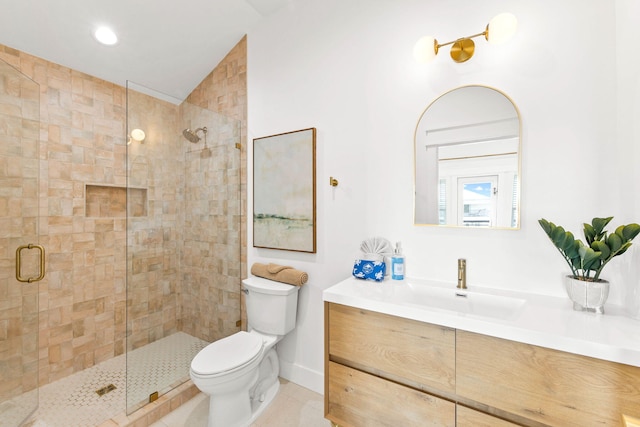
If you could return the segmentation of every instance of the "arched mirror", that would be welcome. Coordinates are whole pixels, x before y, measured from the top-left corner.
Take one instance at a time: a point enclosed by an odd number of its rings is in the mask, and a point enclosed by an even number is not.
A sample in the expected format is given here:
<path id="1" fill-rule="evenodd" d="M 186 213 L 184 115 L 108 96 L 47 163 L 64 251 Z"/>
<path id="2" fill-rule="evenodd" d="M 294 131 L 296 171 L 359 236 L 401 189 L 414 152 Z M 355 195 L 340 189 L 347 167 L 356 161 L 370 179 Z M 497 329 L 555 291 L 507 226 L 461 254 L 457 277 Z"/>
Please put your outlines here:
<path id="1" fill-rule="evenodd" d="M 440 96 L 427 107 L 420 118 L 415 133 L 415 179 L 414 224 L 470 227 L 501 228 L 517 229 L 520 225 L 520 183 L 521 129 L 519 112 L 510 98 L 498 90 L 482 86 L 465 86 L 450 91 Z"/>

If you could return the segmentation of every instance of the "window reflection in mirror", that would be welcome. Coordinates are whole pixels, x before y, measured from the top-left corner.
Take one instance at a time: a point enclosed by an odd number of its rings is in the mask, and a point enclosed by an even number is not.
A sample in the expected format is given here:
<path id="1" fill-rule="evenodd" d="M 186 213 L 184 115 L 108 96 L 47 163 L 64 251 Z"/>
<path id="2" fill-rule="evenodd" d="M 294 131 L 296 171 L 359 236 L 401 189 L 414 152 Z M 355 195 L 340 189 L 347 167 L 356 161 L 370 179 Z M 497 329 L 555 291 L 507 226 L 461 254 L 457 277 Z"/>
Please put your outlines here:
<path id="1" fill-rule="evenodd" d="M 501 92 L 491 88 L 480 86 L 465 86 L 446 93 L 429 105 L 419 120 L 415 137 L 415 224 L 421 224 L 472 227 L 519 228 L 520 174 L 520 116 L 513 102 Z"/>

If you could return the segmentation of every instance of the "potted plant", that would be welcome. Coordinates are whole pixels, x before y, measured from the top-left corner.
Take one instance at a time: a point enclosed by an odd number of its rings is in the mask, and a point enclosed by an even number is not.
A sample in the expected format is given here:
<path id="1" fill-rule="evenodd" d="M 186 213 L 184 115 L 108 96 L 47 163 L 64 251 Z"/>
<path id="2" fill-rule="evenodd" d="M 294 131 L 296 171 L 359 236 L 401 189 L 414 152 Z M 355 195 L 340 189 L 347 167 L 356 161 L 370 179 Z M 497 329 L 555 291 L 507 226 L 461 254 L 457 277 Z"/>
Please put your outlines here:
<path id="1" fill-rule="evenodd" d="M 570 267 L 572 274 L 568 276 L 565 283 L 568 295 L 573 302 L 573 309 L 600 313 L 604 313 L 604 307 L 609 291 L 609 282 L 600 278 L 601 273 L 604 268 L 613 258 L 622 254 L 631 246 L 631 242 L 640 232 L 640 225 L 633 223 L 617 227 L 613 233 L 609 233 L 604 229 L 614 217 L 606 218 L 593 218 L 591 224 L 584 223 L 583 232 L 586 244 L 579 239 L 575 239 L 573 234 L 562 227 L 543 219 L 538 221 L 545 232 Z"/>

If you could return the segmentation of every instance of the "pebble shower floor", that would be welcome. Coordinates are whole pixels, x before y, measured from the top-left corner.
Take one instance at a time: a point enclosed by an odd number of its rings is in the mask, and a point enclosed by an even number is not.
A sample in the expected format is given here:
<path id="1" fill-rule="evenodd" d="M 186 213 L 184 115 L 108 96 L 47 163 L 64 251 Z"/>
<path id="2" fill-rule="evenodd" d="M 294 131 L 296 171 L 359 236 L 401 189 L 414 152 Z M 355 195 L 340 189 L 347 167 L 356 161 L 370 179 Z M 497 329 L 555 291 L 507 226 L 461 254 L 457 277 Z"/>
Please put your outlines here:
<path id="1" fill-rule="evenodd" d="M 127 356 L 121 355 L 39 388 L 39 407 L 27 425 L 31 427 L 89 427 L 96 426 L 109 419 L 124 412 L 126 403 L 147 401 L 149 393 L 157 390 L 163 393 L 187 379 L 191 359 L 209 343 L 184 333 L 179 332 L 130 352 L 128 356 L 130 369 L 129 389 L 127 394 L 126 372 Z M 16 427 L 19 420 L 3 416 L 0 420 L 0 427 Z M 100 396 L 95 391 L 109 386 L 112 383 L 116 388 Z M 7 404 L 20 405 L 17 400 Z M 155 383 L 156 387 L 150 390 L 150 385 Z"/>

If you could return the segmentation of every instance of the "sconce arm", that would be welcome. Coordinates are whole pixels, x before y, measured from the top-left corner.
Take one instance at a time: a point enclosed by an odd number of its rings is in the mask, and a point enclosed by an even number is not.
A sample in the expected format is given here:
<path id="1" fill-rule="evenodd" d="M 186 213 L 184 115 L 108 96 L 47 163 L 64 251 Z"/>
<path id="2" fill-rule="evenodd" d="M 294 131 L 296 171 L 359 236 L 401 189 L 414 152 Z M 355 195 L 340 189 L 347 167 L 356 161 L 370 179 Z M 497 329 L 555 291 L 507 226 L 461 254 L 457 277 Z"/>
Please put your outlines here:
<path id="1" fill-rule="evenodd" d="M 486 40 L 488 37 L 488 27 L 485 31 L 470 36 L 462 37 L 458 39 L 448 42 L 440 44 L 440 43 L 436 44 L 436 53 L 439 48 L 449 45 L 453 44 L 462 40 L 472 39 L 477 37 L 484 36 Z"/>

